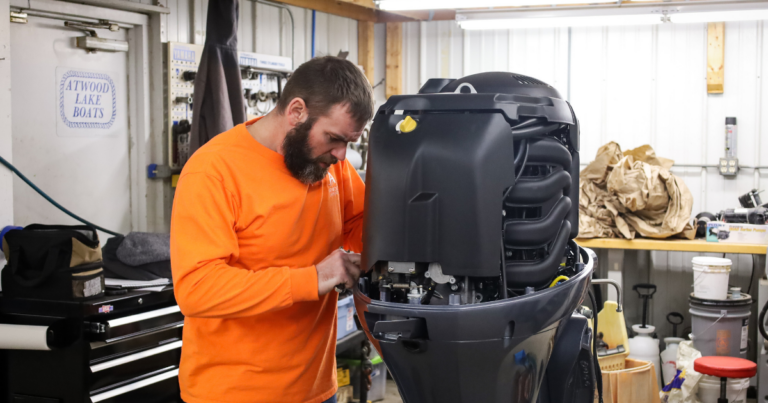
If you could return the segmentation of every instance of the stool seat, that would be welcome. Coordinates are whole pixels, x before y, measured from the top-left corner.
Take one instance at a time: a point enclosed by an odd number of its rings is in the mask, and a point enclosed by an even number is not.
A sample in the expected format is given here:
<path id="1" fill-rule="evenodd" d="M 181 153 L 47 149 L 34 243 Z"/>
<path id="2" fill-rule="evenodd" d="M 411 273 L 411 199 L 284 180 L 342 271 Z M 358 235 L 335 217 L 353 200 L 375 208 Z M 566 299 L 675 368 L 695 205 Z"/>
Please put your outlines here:
<path id="1" fill-rule="evenodd" d="M 757 373 L 757 367 L 756 363 L 741 358 L 722 356 L 709 356 L 699 358 L 694 361 L 694 370 L 700 373 L 720 378 L 751 378 Z"/>

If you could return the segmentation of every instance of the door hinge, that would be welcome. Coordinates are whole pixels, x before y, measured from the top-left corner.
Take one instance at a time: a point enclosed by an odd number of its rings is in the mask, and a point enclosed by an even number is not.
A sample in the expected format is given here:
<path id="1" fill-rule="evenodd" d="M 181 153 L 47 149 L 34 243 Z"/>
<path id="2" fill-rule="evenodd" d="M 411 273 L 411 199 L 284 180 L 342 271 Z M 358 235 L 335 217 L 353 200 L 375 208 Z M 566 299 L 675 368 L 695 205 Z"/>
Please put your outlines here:
<path id="1" fill-rule="evenodd" d="M 17 12 L 11 11 L 10 14 L 10 21 L 11 23 L 15 23 L 26 24 L 28 21 L 28 15 L 25 13 L 21 12 Z"/>

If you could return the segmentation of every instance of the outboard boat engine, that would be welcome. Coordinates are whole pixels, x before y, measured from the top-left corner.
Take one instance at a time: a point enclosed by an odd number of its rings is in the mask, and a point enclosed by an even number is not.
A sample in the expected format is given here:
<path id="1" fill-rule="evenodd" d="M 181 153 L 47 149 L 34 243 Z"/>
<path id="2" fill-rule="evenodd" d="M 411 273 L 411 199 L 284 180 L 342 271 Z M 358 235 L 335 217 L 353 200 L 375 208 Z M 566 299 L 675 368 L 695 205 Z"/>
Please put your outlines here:
<path id="1" fill-rule="evenodd" d="M 578 232 L 579 126 L 573 110 L 554 88 L 532 77 L 496 72 L 471 75 L 458 80 L 432 79 L 415 95 L 392 96 L 377 112 L 371 128 L 367 176 L 362 269 L 367 270 L 354 294 L 357 311 L 365 332 L 385 362 L 395 380 L 405 403 L 460 403 L 593 402 L 597 365 L 592 353 L 592 333 L 579 309 L 588 291 L 596 256 L 573 241 Z"/>

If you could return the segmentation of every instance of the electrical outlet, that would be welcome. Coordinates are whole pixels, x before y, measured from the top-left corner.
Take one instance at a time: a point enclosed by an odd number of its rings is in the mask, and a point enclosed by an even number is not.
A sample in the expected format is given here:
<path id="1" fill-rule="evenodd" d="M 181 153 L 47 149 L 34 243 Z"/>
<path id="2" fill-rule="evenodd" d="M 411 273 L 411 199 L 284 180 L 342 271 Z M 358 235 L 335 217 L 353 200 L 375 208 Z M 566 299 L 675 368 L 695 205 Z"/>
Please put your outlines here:
<path id="1" fill-rule="evenodd" d="M 731 158 L 725 157 L 727 158 L 720 158 L 719 169 L 720 174 L 727 177 L 735 177 L 739 170 L 738 158 Z"/>

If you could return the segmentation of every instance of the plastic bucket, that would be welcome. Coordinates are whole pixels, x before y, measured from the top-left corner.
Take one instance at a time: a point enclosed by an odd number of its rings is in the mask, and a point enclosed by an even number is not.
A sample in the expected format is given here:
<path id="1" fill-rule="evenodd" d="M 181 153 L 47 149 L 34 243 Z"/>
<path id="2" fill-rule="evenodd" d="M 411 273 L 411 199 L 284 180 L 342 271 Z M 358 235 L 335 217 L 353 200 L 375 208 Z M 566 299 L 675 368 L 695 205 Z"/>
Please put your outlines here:
<path id="1" fill-rule="evenodd" d="M 701 352 L 702 356 L 728 356 L 746 358 L 748 342 L 748 325 L 750 314 L 751 296 L 741 293 L 739 298 L 732 298 L 725 300 L 711 300 L 698 298 L 692 294 L 689 298 L 689 311 L 691 315 L 691 338 L 693 342 L 693 347 Z"/>
<path id="2" fill-rule="evenodd" d="M 698 391 L 697 395 L 701 403 L 717 403 L 720 393 L 720 382 L 719 378 L 704 375 L 699 381 L 698 386 Z M 747 403 L 747 390 L 749 386 L 749 378 L 739 378 L 737 379 L 728 379 L 726 395 L 729 403 Z"/>
<path id="3" fill-rule="evenodd" d="M 728 285 L 729 275 L 732 263 L 730 259 L 700 256 L 693 258 L 693 281 L 694 295 L 699 298 L 718 300 L 726 300 L 728 292 Z"/>

